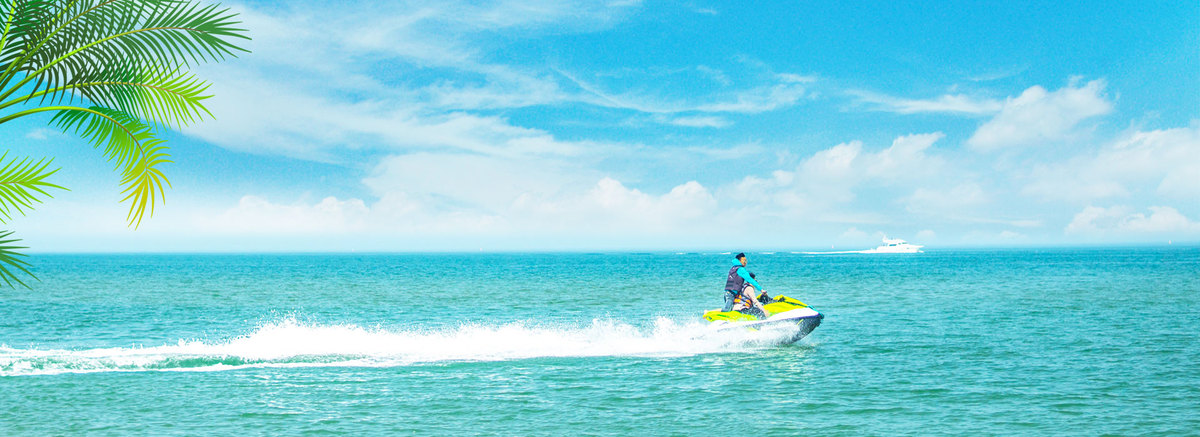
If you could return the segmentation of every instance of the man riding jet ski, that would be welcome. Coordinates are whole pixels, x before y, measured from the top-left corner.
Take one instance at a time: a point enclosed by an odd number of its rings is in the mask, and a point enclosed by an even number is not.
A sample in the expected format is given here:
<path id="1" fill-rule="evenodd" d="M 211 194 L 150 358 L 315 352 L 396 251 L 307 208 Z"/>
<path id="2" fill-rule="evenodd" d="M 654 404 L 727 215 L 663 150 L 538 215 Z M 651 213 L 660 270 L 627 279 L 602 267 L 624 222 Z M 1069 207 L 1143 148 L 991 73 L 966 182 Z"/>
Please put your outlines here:
<path id="1" fill-rule="evenodd" d="M 821 322 L 824 316 L 798 300 L 782 295 L 773 298 L 764 291 L 753 273 L 746 270 L 747 259 L 744 253 L 739 253 L 733 261 L 733 265 L 728 274 L 725 289 L 725 307 L 721 310 L 709 310 L 703 316 L 715 329 L 742 329 L 757 330 L 767 328 L 788 328 L 795 327 L 788 342 L 795 342 L 812 332 Z M 762 291 L 756 298 L 754 294 L 756 290 Z"/>
<path id="2" fill-rule="evenodd" d="M 764 318 L 768 315 L 763 309 L 762 304 L 755 299 L 755 290 L 762 290 L 765 296 L 765 291 L 756 280 L 756 276 L 746 269 L 748 259 L 744 253 L 738 253 L 732 261 L 732 267 L 728 273 L 725 288 L 725 305 L 722 311 L 736 311 Z"/>

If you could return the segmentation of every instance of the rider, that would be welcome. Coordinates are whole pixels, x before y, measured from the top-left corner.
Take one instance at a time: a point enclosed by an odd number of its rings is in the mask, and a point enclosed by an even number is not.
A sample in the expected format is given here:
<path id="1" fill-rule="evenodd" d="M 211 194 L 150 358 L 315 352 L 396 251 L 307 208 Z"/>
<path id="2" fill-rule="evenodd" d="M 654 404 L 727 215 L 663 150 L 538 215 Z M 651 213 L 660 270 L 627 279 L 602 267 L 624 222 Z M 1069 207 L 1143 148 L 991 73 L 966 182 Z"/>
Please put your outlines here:
<path id="1" fill-rule="evenodd" d="M 734 310 L 764 318 L 769 315 L 755 296 L 755 290 L 762 290 L 761 286 L 756 280 L 753 274 L 746 269 L 747 259 L 745 253 L 738 253 L 732 261 L 732 266 L 729 270 L 725 287 L 725 305 L 722 311 L 729 311 Z"/>

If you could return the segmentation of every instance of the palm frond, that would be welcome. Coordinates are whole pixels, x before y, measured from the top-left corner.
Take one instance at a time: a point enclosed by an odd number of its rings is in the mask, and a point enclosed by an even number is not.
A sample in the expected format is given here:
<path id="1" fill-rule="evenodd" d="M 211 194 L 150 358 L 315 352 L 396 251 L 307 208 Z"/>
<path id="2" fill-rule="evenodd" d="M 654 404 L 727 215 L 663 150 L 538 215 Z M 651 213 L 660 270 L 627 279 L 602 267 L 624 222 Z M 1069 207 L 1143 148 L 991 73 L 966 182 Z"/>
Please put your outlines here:
<path id="1" fill-rule="evenodd" d="M 61 1 L 53 0 L 1 0 L 9 7 L 2 19 L 5 20 L 2 39 L 4 44 L 0 51 L 0 89 L 4 89 L 12 78 L 21 73 L 28 73 L 36 70 L 41 66 L 27 62 L 53 30 L 56 18 L 62 11 Z"/>
<path id="2" fill-rule="evenodd" d="M 12 238 L 13 231 L 0 231 L 0 277 L 5 283 L 9 287 L 15 288 L 14 282 L 27 288 L 31 288 L 19 278 L 14 270 L 22 272 L 36 280 L 38 278 L 26 268 L 31 265 L 22 258 L 28 256 L 17 251 L 29 248 L 24 246 L 16 246 L 12 244 L 22 241 L 19 239 Z"/>
<path id="3" fill-rule="evenodd" d="M 95 106 L 88 108 L 66 109 L 58 112 L 50 122 L 66 132 L 76 134 L 92 142 L 95 148 L 103 148 L 103 153 L 121 174 L 122 193 L 127 195 L 121 202 L 130 201 L 130 209 L 127 218 L 130 226 L 137 228 L 146 212 L 152 215 L 158 200 L 165 201 L 164 184 L 170 185 L 159 166 L 170 162 L 165 141 L 156 137 L 150 127 L 131 114 L 117 110 Z"/>
<path id="4" fill-rule="evenodd" d="M 26 209 L 32 209 L 35 203 L 42 203 L 38 196 L 53 197 L 43 189 L 51 188 L 66 189 L 55 184 L 44 181 L 60 169 L 47 170 L 53 160 L 42 159 L 35 161 L 30 158 L 15 158 L 5 163 L 7 152 L 3 152 L 0 156 L 0 223 L 5 223 L 13 218 L 14 213 L 24 215 Z"/>
<path id="5" fill-rule="evenodd" d="M 138 70 L 123 68 L 101 68 L 73 78 L 72 83 L 65 87 L 76 91 L 85 99 L 95 104 L 125 112 L 156 125 L 178 128 L 203 118 L 206 114 L 211 117 L 211 113 L 203 106 L 202 101 L 210 96 L 204 94 L 209 84 L 177 68 L 172 69 L 156 66 L 147 66 Z"/>
<path id="6" fill-rule="evenodd" d="M 109 66 L 137 70 L 147 65 L 185 66 L 232 57 L 244 50 L 231 42 L 234 38 L 250 39 L 244 35 L 245 29 L 237 28 L 236 14 L 215 5 L 204 6 L 197 2 L 182 0 L 76 0 L 72 9 L 58 18 L 48 34 L 43 30 L 31 33 L 43 38 L 32 51 L 26 51 L 22 58 L 35 67 L 18 86 L 36 80 L 34 91 L 54 89 L 69 83 L 72 79 L 100 66 Z"/>

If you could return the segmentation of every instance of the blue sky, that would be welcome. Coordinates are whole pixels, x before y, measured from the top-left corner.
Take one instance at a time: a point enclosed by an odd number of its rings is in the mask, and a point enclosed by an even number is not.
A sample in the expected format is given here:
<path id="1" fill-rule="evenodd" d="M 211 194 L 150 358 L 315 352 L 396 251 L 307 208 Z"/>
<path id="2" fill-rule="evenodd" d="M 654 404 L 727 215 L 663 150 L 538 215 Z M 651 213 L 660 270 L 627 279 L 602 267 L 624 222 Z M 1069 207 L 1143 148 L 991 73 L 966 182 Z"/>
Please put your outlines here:
<path id="1" fill-rule="evenodd" d="M 816 2 L 404 2 L 249 2 L 229 3 L 250 30 L 249 55 L 194 70 L 213 84 L 208 107 L 217 118 L 166 134 L 173 149 L 167 204 L 136 232 L 125 227 L 116 174 L 84 141 L 49 130 L 45 120 L 29 118 L 3 126 L 15 154 L 56 157 L 57 182 L 72 189 L 9 225 L 37 251 L 209 251 L 652 250 L 866 248 L 886 234 L 935 247 L 1200 242 L 1200 3 L 1156 2 L 1129 7 L 1127 2 L 970 2 L 932 7 L 926 2 L 823 4 Z"/>

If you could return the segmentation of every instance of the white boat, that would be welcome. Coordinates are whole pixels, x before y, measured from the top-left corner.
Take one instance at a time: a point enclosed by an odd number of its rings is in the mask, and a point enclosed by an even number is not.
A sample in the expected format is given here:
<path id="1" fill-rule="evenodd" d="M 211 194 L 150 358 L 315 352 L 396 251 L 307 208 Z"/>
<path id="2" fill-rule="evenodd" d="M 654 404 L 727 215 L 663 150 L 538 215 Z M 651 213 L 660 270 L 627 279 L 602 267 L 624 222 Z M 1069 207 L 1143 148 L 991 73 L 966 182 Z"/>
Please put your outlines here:
<path id="1" fill-rule="evenodd" d="M 883 240 L 883 245 L 876 248 L 862 251 L 859 253 L 921 253 L 922 245 L 917 245 L 911 244 L 901 239 L 889 239 L 885 237 Z"/>
<path id="2" fill-rule="evenodd" d="M 883 240 L 883 245 L 873 249 L 864 250 L 842 251 L 808 252 L 791 252 L 796 253 L 815 255 L 842 254 L 867 254 L 890 253 L 923 253 L 920 249 L 925 246 L 912 244 L 900 239 L 889 239 L 885 237 Z"/>

